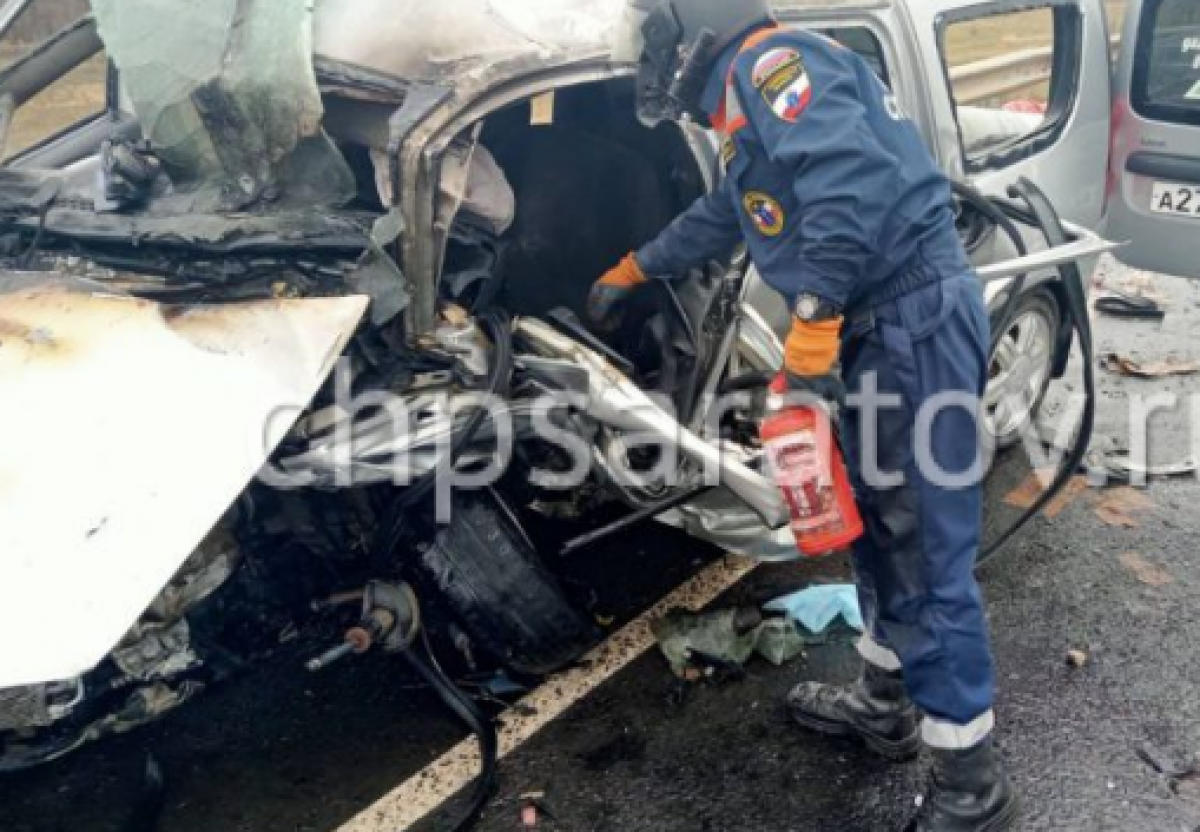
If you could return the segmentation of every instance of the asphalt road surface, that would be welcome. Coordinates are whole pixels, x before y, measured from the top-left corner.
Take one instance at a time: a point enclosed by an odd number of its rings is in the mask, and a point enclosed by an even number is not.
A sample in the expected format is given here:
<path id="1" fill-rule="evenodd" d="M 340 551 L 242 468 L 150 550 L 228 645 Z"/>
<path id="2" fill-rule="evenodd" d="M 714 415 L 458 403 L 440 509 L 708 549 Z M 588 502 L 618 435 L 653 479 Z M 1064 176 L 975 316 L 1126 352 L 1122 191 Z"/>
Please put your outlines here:
<path id="1" fill-rule="evenodd" d="M 1200 524 L 1200 489 L 1195 478 L 1154 481 L 1147 490 L 1076 489 L 1053 519 L 1041 518 L 1005 553 L 981 567 L 1000 670 L 999 742 L 1024 800 L 1026 830 L 1143 830 L 1191 832 L 1200 828 L 1200 779 L 1185 774 L 1200 747 L 1200 557 L 1194 544 Z M 781 704 L 788 689 L 802 679 L 848 679 L 857 671 L 852 649 L 832 643 L 781 669 L 754 661 L 743 680 L 682 687 L 652 650 L 581 701 L 502 762 L 498 791 L 479 827 L 486 832 L 520 829 L 521 794 L 545 794 L 540 829 L 580 832 L 628 830 L 663 832 L 899 829 L 926 785 L 925 763 L 889 766 L 849 742 L 823 739 L 789 726 Z M 47 768 L 0 780 L 0 831 L 118 831 L 137 795 L 146 753 L 156 755 L 167 778 L 164 832 L 332 832 L 427 765 L 462 737 L 462 730 L 425 691 L 413 687 L 392 661 L 372 658 L 316 677 L 303 672 L 299 647 L 231 682 L 149 729 L 90 747 Z M 714 556 L 671 532 L 641 530 L 613 542 L 586 567 L 606 576 L 602 600 L 624 618 L 647 606 Z M 1169 314 L 1164 324 L 1099 319 L 1097 349 L 1141 360 L 1200 357 L 1200 282 L 1160 279 L 1149 281 L 1107 265 L 1101 282 L 1160 294 Z M 1129 446 L 1129 402 L 1154 393 L 1178 393 L 1182 406 L 1154 417 L 1149 433 L 1153 460 L 1174 460 L 1191 455 L 1192 394 L 1200 394 L 1200 376 L 1138 381 L 1100 371 L 1099 448 Z M 812 582 L 844 579 L 844 561 L 759 568 L 716 603 L 758 603 Z M 1019 451 L 1003 456 L 989 482 L 988 525 L 992 534 L 1016 515 L 1012 503 L 1029 480 L 1030 466 Z M 1078 383 L 1073 376 L 1057 386 L 1049 419 L 1066 413 Z M 419 829 L 444 829 L 444 817 L 434 814 Z M 1072 649 L 1087 655 L 1082 667 L 1067 663 Z"/>

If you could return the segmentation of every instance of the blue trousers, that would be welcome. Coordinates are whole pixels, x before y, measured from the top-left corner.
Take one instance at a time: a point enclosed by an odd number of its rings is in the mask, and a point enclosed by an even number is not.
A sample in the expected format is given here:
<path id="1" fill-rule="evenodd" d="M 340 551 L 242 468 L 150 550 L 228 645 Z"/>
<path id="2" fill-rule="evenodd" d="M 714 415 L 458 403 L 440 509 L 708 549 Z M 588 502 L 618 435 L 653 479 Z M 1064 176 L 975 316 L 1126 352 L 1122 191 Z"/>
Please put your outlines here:
<path id="1" fill-rule="evenodd" d="M 976 409 L 962 404 L 972 399 L 977 405 L 986 385 L 989 323 L 980 285 L 970 272 L 923 288 L 849 319 L 844 333 L 843 374 L 851 394 L 876 391 L 899 401 L 899 407 L 880 409 L 876 418 L 852 401 L 843 414 L 843 442 L 867 532 L 852 551 L 861 606 L 871 639 L 898 657 L 911 698 L 929 716 L 952 725 L 967 725 L 991 713 L 994 695 L 994 673 L 982 596 L 974 574 L 982 522 L 982 466 Z M 922 408 L 947 393 L 963 401 L 943 407 L 924 427 L 920 423 Z M 880 479 L 878 473 L 904 481 L 898 485 Z M 946 483 L 936 468 L 957 480 Z"/>

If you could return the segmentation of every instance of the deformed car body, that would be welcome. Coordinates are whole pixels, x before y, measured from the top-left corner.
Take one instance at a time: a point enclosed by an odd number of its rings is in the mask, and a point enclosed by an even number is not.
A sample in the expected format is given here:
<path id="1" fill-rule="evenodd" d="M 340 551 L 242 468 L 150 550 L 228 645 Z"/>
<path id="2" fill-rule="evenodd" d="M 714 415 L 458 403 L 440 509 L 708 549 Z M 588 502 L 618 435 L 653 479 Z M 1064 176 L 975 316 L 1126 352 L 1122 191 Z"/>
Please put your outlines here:
<path id="1" fill-rule="evenodd" d="M 161 714 L 311 620 L 314 599 L 358 597 L 369 581 L 409 581 L 465 657 L 540 675 L 572 662 L 598 638 L 593 622 L 524 533 L 524 519 L 644 512 L 729 549 L 767 559 L 793 553 L 780 496 L 761 472 L 754 427 L 761 394 L 715 403 L 779 368 L 785 311 L 738 257 L 646 294 L 618 331 L 592 334 L 576 318 L 591 280 L 710 188 L 721 174 L 711 135 L 693 124 L 644 127 L 633 118 L 637 66 L 621 49 L 639 7 L 622 0 L 320 0 L 313 11 L 296 4 L 214 2 L 188 6 L 161 0 L 94 0 L 94 14 L 0 72 L 0 103 L 11 109 L 104 45 L 113 64 L 107 112 L 16 156 L 0 174 L 0 426 L 10 440 L 0 454 L 0 771 L 33 765 Z M 1062 206 L 1072 240 L 1052 248 L 1034 223 L 1014 243 L 964 203 L 962 229 L 996 312 L 998 363 L 1023 343 L 1031 313 L 1045 324 L 1039 367 L 997 372 L 998 442 L 1018 439 L 1070 349 L 1055 269 L 1080 261 L 1088 272 L 1108 245 L 1093 232 L 1101 212 L 1029 165 L 1054 165 L 1032 153 L 1007 173 L 975 176 L 994 192 L 1028 172 Z M 972 172 L 938 61 L 927 59 L 936 11 L 991 6 L 960 1 L 791 0 L 779 5 L 785 22 L 818 28 L 868 53 L 954 177 Z M 1088 142 L 1108 121 L 1086 102 L 1109 83 L 1093 69 L 1076 75 L 1076 109 L 1057 143 Z M 1059 0 L 1052 5 L 1075 13 L 1087 66 L 1109 49 L 1098 0 Z M 587 458 L 583 479 L 561 488 L 571 447 Z M 482 467 L 500 471 L 486 489 L 440 486 L 469 480 Z"/>

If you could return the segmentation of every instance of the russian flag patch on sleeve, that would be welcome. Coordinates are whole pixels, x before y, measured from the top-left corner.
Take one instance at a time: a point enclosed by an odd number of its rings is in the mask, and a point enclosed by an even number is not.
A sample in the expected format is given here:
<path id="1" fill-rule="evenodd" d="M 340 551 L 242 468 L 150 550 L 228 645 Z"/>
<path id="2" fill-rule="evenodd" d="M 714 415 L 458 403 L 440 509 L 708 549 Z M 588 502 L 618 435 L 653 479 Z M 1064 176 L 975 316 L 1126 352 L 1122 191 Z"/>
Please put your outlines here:
<path id="1" fill-rule="evenodd" d="M 772 49 L 759 58 L 752 73 L 752 81 L 762 94 L 767 104 L 778 118 L 790 123 L 796 122 L 811 102 L 812 90 L 809 77 L 800 54 L 797 50 L 788 48 Z"/>

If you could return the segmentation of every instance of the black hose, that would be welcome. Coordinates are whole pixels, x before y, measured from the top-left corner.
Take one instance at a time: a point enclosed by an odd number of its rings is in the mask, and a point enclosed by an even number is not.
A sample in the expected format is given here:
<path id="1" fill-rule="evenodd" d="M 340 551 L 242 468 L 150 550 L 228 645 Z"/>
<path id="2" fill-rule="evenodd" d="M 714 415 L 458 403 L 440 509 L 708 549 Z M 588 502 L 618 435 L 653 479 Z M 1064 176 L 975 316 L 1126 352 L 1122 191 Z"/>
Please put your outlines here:
<path id="1" fill-rule="evenodd" d="M 475 825 L 494 789 L 499 749 L 497 736 L 493 724 L 479 709 L 441 670 L 437 665 L 410 649 L 402 654 L 407 662 L 451 710 L 465 723 L 478 739 L 482 761 L 480 773 L 476 779 L 466 806 L 460 815 L 448 828 L 452 832 L 464 832 Z"/>
<path id="2" fill-rule="evenodd" d="M 717 391 L 719 395 L 734 393 L 760 390 L 770 385 L 777 373 L 768 372 L 752 371 L 726 380 L 719 385 Z"/>
<path id="3" fill-rule="evenodd" d="M 153 755 L 148 755 L 146 761 L 138 799 L 130 816 L 122 827 L 125 832 L 153 832 L 158 829 L 165 803 L 165 782 L 160 764 Z"/>
<path id="4" fill-rule="evenodd" d="M 1079 431 L 1055 479 L 1034 504 L 1018 520 L 1013 526 L 1002 534 L 980 554 L 980 560 L 988 559 L 999 551 L 1036 516 L 1042 512 L 1067 486 L 1085 460 L 1094 429 L 1096 408 L 1095 395 L 1094 347 L 1083 276 L 1076 263 L 1067 263 L 1060 267 L 1067 304 L 1067 313 L 1070 324 L 1078 336 L 1083 360 L 1083 377 L 1086 400 Z M 1052 247 L 1068 244 L 1069 240 L 1048 199 L 1030 180 L 1023 178 L 1013 191 L 1028 204 L 1031 215 L 1042 229 L 1048 244 Z"/>
<path id="5" fill-rule="evenodd" d="M 461 816 L 449 827 L 452 832 L 463 832 L 475 824 L 493 790 L 498 759 L 498 743 L 494 726 L 442 670 L 433 657 L 427 641 L 421 640 L 429 660 L 410 649 L 402 653 L 407 662 L 437 694 L 442 701 L 468 726 L 478 739 L 482 760 L 481 772 L 475 783 L 468 805 Z M 393 501 L 381 526 L 381 532 L 375 543 L 375 556 L 382 561 L 388 558 L 399 543 L 404 530 L 405 514 L 426 498 L 436 485 L 436 478 L 442 470 L 439 465 L 423 475 Z M 510 388 L 513 365 L 512 331 L 510 319 L 502 312 L 493 312 L 480 319 L 495 346 L 485 390 L 492 396 L 507 395 Z M 453 469 L 482 426 L 489 410 L 480 407 L 471 413 L 466 423 L 452 439 L 448 453 L 448 466 Z"/>
<path id="6" fill-rule="evenodd" d="M 973 206 L 1002 229 L 1012 242 L 1019 256 L 1024 257 L 1029 254 L 1029 249 L 1014 222 L 999 206 L 996 201 L 987 197 L 972 185 L 960 182 L 953 182 L 952 186 L 955 193 L 959 198 Z M 1027 276 L 1023 274 L 1018 277 L 1008 289 L 1008 297 L 998 319 L 1001 325 L 993 336 L 993 349 L 1003 334 L 1026 283 Z"/>

